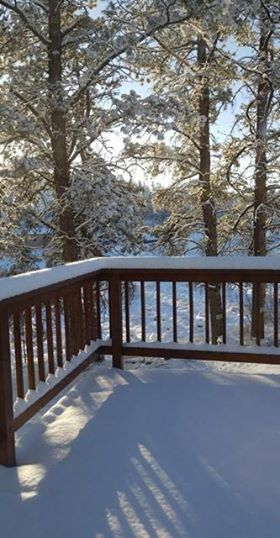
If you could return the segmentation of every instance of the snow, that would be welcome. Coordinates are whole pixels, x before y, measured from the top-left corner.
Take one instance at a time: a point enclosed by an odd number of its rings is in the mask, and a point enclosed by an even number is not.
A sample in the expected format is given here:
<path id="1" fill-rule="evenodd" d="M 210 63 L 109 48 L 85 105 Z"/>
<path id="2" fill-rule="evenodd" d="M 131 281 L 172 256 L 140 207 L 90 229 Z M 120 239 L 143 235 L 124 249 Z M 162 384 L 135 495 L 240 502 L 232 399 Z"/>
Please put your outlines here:
<path id="1" fill-rule="evenodd" d="M 22 398 L 16 398 L 13 405 L 14 417 L 18 416 L 26 410 L 32 404 L 39 399 L 58 383 L 72 371 L 85 361 L 87 357 L 93 354 L 103 342 L 98 340 L 90 342 L 92 343 L 85 347 L 84 351 L 79 351 L 78 355 L 72 357 L 71 361 L 66 361 L 63 366 L 56 369 L 55 374 L 49 374 L 44 382 L 40 381 L 37 382 L 36 390 L 29 389 L 26 394 L 24 399 Z M 106 343 L 110 344 L 109 339 Z M 14 380 L 14 386 L 15 384 L 15 378 Z"/>
<path id="2" fill-rule="evenodd" d="M 228 351 L 246 351 L 250 348 L 254 348 L 253 352 L 273 351 L 273 353 L 280 353 L 273 347 L 274 341 L 274 284 L 267 284 L 266 289 L 265 320 L 265 337 L 261 342 L 261 350 L 255 344 L 255 339 L 251 337 L 252 284 L 245 284 L 243 288 L 244 316 L 244 348 L 237 347 L 240 341 L 239 328 L 239 289 L 238 284 L 226 284 L 226 311 L 227 347 Z M 189 329 L 190 319 L 189 288 L 187 282 L 179 282 L 177 286 L 177 335 L 178 343 L 189 347 Z M 173 333 L 172 282 L 163 282 L 160 287 L 161 309 L 161 336 L 162 344 L 169 344 L 173 339 Z M 203 344 L 205 340 L 205 289 L 204 284 L 193 285 L 194 339 L 195 346 Z M 145 282 L 146 342 L 157 342 L 156 290 L 156 282 Z M 141 301 L 140 283 L 134 282 L 130 305 L 130 341 L 135 344 L 141 342 L 142 338 Z M 124 342 L 126 339 L 125 308 L 123 304 L 123 328 Z M 219 347 L 220 351 L 224 349 Z"/>
<path id="3" fill-rule="evenodd" d="M 217 270 L 222 269 L 229 270 L 233 269 L 238 270 L 271 270 L 280 271 L 280 256 L 254 257 L 245 257 L 241 256 L 227 257 L 176 257 L 168 256 L 158 257 L 126 256 L 124 257 L 111 257 L 95 258 L 71 263 L 56 267 L 43 269 L 13 276 L 0 278 L 0 301 L 15 296 L 56 283 L 104 269 L 190 269 L 194 270 L 203 269 L 208 269 Z"/>
<path id="4" fill-rule="evenodd" d="M 261 354 L 275 355 L 278 356 L 280 352 L 279 348 L 271 346 L 253 346 L 247 347 L 239 345 L 225 344 L 218 344 L 216 345 L 204 343 L 205 344 L 186 343 L 182 344 L 173 342 L 150 342 L 136 341 L 138 342 L 124 343 L 124 348 L 133 348 L 135 347 L 145 349 L 145 348 L 166 349 L 182 351 L 187 350 L 192 352 L 196 350 L 203 352 L 203 351 L 207 352 L 211 351 L 214 353 L 215 351 L 220 352 L 225 352 L 233 354 L 236 353 L 245 353 L 254 355 Z"/>
<path id="5" fill-rule="evenodd" d="M 106 364 L 93 366 L 55 400 L 52 405 L 22 428 L 17 437 L 18 468 L 0 468 L 0 501 L 1 537 L 14 538 L 21 536 L 32 538 L 78 538 L 136 538 L 140 537 L 185 538 L 278 538 L 280 525 L 280 439 L 279 430 L 280 378 L 271 367 L 258 365 L 256 374 L 250 365 L 249 376 L 246 364 L 236 374 L 235 370 L 222 371 L 202 363 L 172 360 L 124 371 L 114 370 Z"/>

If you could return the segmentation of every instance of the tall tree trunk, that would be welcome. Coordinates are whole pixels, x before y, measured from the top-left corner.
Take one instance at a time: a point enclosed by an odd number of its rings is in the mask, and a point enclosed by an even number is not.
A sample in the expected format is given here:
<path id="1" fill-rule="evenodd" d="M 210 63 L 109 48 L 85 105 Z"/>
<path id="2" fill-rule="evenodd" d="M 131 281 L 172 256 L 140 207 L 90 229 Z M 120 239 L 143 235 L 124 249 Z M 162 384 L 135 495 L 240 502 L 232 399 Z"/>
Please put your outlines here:
<path id="1" fill-rule="evenodd" d="M 254 256 L 266 256 L 266 214 L 267 192 L 267 151 L 266 147 L 268 122 L 272 93 L 272 89 L 269 77 L 269 47 L 271 35 L 269 20 L 265 8 L 261 2 L 260 7 L 260 33 L 259 56 L 259 66 L 264 75 L 260 77 L 257 89 L 256 135 L 255 183 L 254 193 L 253 250 Z M 261 286 L 258 299 L 256 286 L 253 290 L 252 315 L 252 336 L 255 336 L 259 330 L 260 337 L 264 338 L 265 286 Z M 257 314 L 258 309 L 260 309 L 259 316 Z"/>
<path id="2" fill-rule="evenodd" d="M 88 237 L 88 241 L 90 242 L 90 252 L 86 252 L 85 255 L 86 257 L 90 256 L 91 257 L 102 257 L 103 255 L 101 248 L 96 243 L 94 239 L 94 234 L 92 237 L 92 231 L 91 233 L 91 237 Z M 81 149 L 80 154 L 80 158 L 83 165 L 86 165 L 88 161 L 88 155 L 86 151 Z M 86 238 L 87 237 L 87 233 L 86 224 L 85 227 L 82 231 L 82 232 Z"/>
<path id="3" fill-rule="evenodd" d="M 199 178 L 201 185 L 201 194 L 200 201 L 202 210 L 206 240 L 205 252 L 206 256 L 217 256 L 218 252 L 217 241 L 217 226 L 214 200 L 212 199 L 211 186 L 211 177 L 210 134 L 209 121 L 210 107 L 209 88 L 207 80 L 202 74 L 201 79 L 201 86 L 198 106 L 200 118 L 200 134 L 199 138 L 200 148 L 200 167 Z M 220 290 L 219 284 L 213 282 L 209 289 L 209 295 L 212 339 L 212 343 L 217 343 L 218 338 L 222 336 L 223 320 Z M 198 39 L 197 60 L 202 71 L 207 62 L 207 49 L 206 44 L 203 38 L 199 35 Z"/>
<path id="4" fill-rule="evenodd" d="M 70 184 L 70 174 L 67 147 L 67 137 L 66 108 L 63 95 L 62 76 L 62 46 L 61 23 L 61 0 L 49 0 L 48 30 L 50 43 L 48 48 L 49 94 L 50 107 L 51 129 L 52 133 L 51 140 L 52 150 L 54 165 L 54 184 L 60 213 L 59 216 L 59 224 L 63 248 L 63 258 L 64 262 L 70 262 L 77 259 L 77 246 L 75 238 L 74 218 L 74 214 L 73 210 L 67 201 L 67 195 Z"/>

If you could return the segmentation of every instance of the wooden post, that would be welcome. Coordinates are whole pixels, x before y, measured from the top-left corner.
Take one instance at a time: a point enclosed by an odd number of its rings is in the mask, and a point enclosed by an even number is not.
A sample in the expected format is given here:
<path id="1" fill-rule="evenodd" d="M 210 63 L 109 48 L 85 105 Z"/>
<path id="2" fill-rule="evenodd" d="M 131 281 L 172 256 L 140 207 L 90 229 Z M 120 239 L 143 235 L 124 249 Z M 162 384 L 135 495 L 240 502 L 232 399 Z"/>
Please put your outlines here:
<path id="1" fill-rule="evenodd" d="M 122 307 L 121 286 L 121 282 L 118 276 L 112 276 L 109 283 L 109 299 L 111 307 L 111 314 L 110 318 L 111 324 L 112 351 L 113 367 L 123 369 L 122 348 Z"/>
<path id="2" fill-rule="evenodd" d="M 9 340 L 9 323 L 8 316 L 4 311 L 0 311 L 0 464 L 7 466 L 16 466 L 15 447 L 15 441 L 13 419 L 13 397 L 12 392 L 11 369 L 10 347 Z"/>

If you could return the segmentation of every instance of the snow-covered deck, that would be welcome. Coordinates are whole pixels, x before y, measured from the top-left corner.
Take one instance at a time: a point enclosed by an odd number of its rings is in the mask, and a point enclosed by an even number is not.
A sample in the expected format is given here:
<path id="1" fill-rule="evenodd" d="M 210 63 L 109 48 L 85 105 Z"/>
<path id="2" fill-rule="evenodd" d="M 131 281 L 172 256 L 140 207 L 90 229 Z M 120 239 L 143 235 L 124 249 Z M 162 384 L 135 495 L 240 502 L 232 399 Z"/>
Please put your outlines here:
<path id="1" fill-rule="evenodd" d="M 0 417 L 2 432 L 0 439 L 0 462 L 5 465 L 16 465 L 14 434 L 17 430 L 79 374 L 98 355 L 111 354 L 113 367 L 121 369 L 127 357 L 164 357 L 168 358 L 279 364 L 280 257 L 271 257 L 266 259 L 234 258 L 132 258 L 95 259 L 2 279 L 0 284 L 0 320 L 1 324 L 0 355 L 6 359 L 0 361 Z M 254 309 L 256 319 L 255 336 L 251 336 L 250 324 L 252 308 L 252 296 L 256 299 Z M 217 302 L 216 320 L 220 320 L 219 331 L 213 322 L 213 298 Z M 266 299 L 262 306 L 261 295 L 265 285 Z M 95 352 L 88 355 L 88 348 L 93 346 Z M 16 402 L 16 415 L 12 404 Z M 220 345 L 210 344 L 210 339 Z M 81 352 L 86 354 L 81 362 Z"/>
<path id="2" fill-rule="evenodd" d="M 45 412 L 37 416 L 19 431 L 17 441 L 19 466 L 15 468 L 0 468 L 0 503 L 1 537 L 54 538 L 166 537 L 215 538 L 278 538 L 280 526 L 280 431 L 279 422 L 280 400 L 280 367 L 259 365 L 210 364 L 171 360 L 124 371 L 114 370 L 104 364 L 95 365 L 80 377 L 67 392 L 62 393 Z"/>

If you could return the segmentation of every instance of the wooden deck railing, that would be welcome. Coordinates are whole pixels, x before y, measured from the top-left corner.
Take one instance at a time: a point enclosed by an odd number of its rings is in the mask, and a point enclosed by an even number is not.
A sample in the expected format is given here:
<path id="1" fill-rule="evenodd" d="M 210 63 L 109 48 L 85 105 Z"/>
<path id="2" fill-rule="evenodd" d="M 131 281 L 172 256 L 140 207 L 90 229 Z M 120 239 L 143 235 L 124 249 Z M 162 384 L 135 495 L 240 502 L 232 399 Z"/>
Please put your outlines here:
<path id="1" fill-rule="evenodd" d="M 76 264 L 74 274 L 71 266 L 70 276 L 59 276 L 57 283 L 52 276 L 48 285 L 38 287 L 38 273 L 26 276 L 27 290 L 23 294 L 14 279 L 0 279 L 4 291 L 0 296 L 0 464 L 15 465 L 15 431 L 57 394 L 100 354 L 112 355 L 114 367 L 122 368 L 124 358 L 128 356 L 165 357 L 252 362 L 280 364 L 278 345 L 279 339 L 278 286 L 280 282 L 280 259 L 274 258 L 275 263 L 255 260 L 248 264 L 245 257 L 231 269 L 231 259 L 218 263 L 184 259 L 174 261 L 173 268 L 171 259 L 140 259 L 109 259 L 99 262 L 97 268 L 94 260 L 88 265 Z M 265 284 L 267 292 L 265 338 L 261 340 L 261 328 L 256 332 L 255 341 L 251 338 L 245 318 L 248 313 L 245 303 L 246 292 L 254 286 L 258 299 L 260 287 Z M 214 285 L 220 287 L 223 322 L 220 345 L 211 345 L 209 288 Z M 20 413 L 14 413 L 14 401 L 22 401 L 33 391 L 38 391 L 37 398 Z M 140 316 L 135 320 L 135 308 L 131 311 L 131 298 L 136 296 Z M 170 306 L 168 318 L 170 322 L 169 332 L 164 331 L 163 324 L 166 319 L 166 307 Z M 228 320 L 228 302 L 229 298 L 234 311 L 233 320 Z M 5 285 L 15 284 L 15 292 L 5 294 Z M 196 325 L 196 308 L 199 302 L 200 330 Z M 58 373 L 63 372 L 51 386 L 48 381 Z M 261 320 L 262 313 L 257 299 L 257 319 Z M 149 326 L 148 315 L 154 326 L 152 335 Z M 153 289 L 147 295 L 147 287 Z"/>

